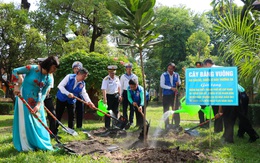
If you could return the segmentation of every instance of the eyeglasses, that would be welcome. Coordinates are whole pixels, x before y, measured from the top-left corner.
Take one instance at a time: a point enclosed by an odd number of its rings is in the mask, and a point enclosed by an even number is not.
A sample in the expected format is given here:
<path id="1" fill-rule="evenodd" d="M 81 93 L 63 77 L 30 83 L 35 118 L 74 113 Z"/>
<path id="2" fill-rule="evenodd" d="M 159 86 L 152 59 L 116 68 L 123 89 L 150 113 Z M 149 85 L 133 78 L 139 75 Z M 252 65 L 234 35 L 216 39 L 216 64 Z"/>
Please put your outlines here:
<path id="1" fill-rule="evenodd" d="M 132 68 L 132 66 L 126 66 L 126 68 Z"/>

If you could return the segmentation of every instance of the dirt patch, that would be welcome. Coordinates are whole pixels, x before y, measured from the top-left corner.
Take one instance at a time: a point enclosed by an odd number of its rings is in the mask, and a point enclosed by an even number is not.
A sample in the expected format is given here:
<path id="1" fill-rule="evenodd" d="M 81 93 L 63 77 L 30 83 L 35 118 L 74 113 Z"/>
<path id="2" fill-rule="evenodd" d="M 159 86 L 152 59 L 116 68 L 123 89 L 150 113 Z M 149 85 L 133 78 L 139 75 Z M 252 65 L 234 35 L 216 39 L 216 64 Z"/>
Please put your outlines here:
<path id="1" fill-rule="evenodd" d="M 143 162 L 141 163 L 150 162 L 193 162 L 201 160 L 205 160 L 205 158 L 204 154 L 198 151 L 184 150 L 180 150 L 180 148 L 179 147 L 173 148 L 166 148 L 168 147 L 160 148 L 152 148 L 148 147 L 138 148 L 133 149 L 126 152 L 123 149 L 116 145 L 108 145 L 100 142 L 96 140 L 87 140 L 83 141 L 79 141 L 71 142 L 65 145 L 67 147 L 75 151 L 77 155 L 82 155 L 82 156 L 87 154 L 91 155 L 93 159 L 97 160 L 102 156 L 104 156 L 108 158 L 113 162 Z M 144 146 L 142 142 L 139 141 L 137 146 L 139 147 Z M 102 155 L 97 155 L 94 153 L 102 153 Z M 163 145 L 167 146 L 167 144 Z"/>
<path id="2" fill-rule="evenodd" d="M 111 129 L 107 130 L 106 128 L 98 128 L 100 129 L 90 131 L 89 133 L 92 135 L 102 137 L 120 138 L 122 138 L 127 136 L 127 132 L 125 130 L 117 129 Z"/>
<path id="3" fill-rule="evenodd" d="M 168 139 L 180 141 L 190 141 L 193 137 L 183 132 L 177 132 L 174 130 L 162 131 L 160 134 L 160 140 L 154 140 L 151 134 L 146 145 L 144 145 L 143 141 L 137 139 L 140 133 L 140 130 L 129 132 L 127 132 L 127 137 L 123 139 L 116 139 L 109 136 L 105 137 L 96 136 L 107 131 L 103 128 L 102 128 L 88 132 L 93 135 L 92 140 L 78 141 L 68 143 L 65 146 L 75 151 L 78 155 L 83 155 L 90 154 L 94 160 L 98 160 L 102 156 L 109 158 L 113 162 L 194 162 L 203 160 L 204 161 L 206 160 L 206 156 L 200 151 L 183 150 L 178 146 L 173 148 L 173 142 L 167 141 Z M 98 155 L 93 153 L 102 153 L 102 155 L 98 154 Z"/>
<path id="4" fill-rule="evenodd" d="M 123 159 L 121 159 L 113 155 L 110 156 L 112 156 L 111 159 L 118 161 L 135 162 L 160 162 L 192 162 L 199 161 L 202 157 L 206 157 L 204 155 L 199 152 L 191 151 L 186 151 L 177 149 L 161 148 L 141 148 L 141 149 L 134 151 L 130 154 L 126 155 Z"/>
<path id="5" fill-rule="evenodd" d="M 114 151 L 119 149 L 120 148 L 116 145 L 107 145 L 98 141 L 94 139 L 95 140 L 93 140 L 75 141 L 67 143 L 65 146 L 65 147 L 70 149 L 71 150 L 75 152 L 75 153 L 72 154 L 82 155 L 83 156 L 87 154 L 101 153 L 105 153 Z"/>

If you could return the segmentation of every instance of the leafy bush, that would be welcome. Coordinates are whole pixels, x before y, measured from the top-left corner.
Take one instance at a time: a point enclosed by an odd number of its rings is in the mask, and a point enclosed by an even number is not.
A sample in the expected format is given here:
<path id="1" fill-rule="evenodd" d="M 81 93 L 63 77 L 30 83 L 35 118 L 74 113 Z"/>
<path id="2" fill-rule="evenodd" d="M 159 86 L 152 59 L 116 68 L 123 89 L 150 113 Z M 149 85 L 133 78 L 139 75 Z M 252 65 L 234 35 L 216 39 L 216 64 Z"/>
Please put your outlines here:
<path id="1" fill-rule="evenodd" d="M 250 104 L 249 106 L 248 115 L 250 120 L 253 125 L 260 125 L 260 104 Z"/>
<path id="2" fill-rule="evenodd" d="M 13 103 L 9 103 L 1 102 L 0 105 L 0 115 L 6 115 L 10 114 L 13 109 Z"/>
<path id="3" fill-rule="evenodd" d="M 74 73 L 72 71 L 72 66 L 73 62 L 78 61 L 82 62 L 84 68 L 85 68 L 89 71 L 89 75 L 87 79 L 86 80 L 86 88 L 92 101 L 93 101 L 96 105 L 98 100 L 101 96 L 101 86 L 103 78 L 108 75 L 107 68 L 108 65 L 117 65 L 118 67 L 116 75 L 120 75 L 124 73 L 125 73 L 125 69 L 124 64 L 125 63 L 129 62 L 127 58 L 124 56 L 115 57 L 103 55 L 98 53 L 93 52 L 88 54 L 84 51 L 80 51 L 65 55 L 60 58 L 60 68 L 59 68 L 54 76 L 55 80 L 55 86 L 53 91 L 51 92 L 56 95 L 57 90 L 57 86 L 62 79 L 68 74 Z M 138 67 L 136 63 L 133 63 L 133 72 L 140 78 L 139 82 L 143 82 L 141 80 L 141 71 L 139 67 Z"/>
<path id="4" fill-rule="evenodd" d="M 0 90 L 0 97 L 4 97 L 5 96 L 5 92 L 1 89 Z"/>

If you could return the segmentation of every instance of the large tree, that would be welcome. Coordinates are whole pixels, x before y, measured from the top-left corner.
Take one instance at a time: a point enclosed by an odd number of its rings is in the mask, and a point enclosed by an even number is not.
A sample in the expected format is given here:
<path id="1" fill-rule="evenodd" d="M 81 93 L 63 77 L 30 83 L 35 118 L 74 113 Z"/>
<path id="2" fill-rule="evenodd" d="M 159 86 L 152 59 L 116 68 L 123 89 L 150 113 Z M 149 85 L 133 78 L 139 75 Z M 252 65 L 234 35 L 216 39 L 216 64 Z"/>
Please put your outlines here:
<path id="1" fill-rule="evenodd" d="M 9 81 L 12 69 L 16 67 L 21 66 L 27 63 L 32 58 L 36 58 L 44 55 L 43 51 L 44 47 L 43 44 L 44 40 L 38 31 L 34 28 L 29 28 L 30 22 L 28 18 L 27 11 L 15 8 L 13 4 L 0 3 L 0 61 L 0 67 L 5 67 L 8 74 L 8 79 Z"/>
<path id="2" fill-rule="evenodd" d="M 110 21 L 110 17 L 107 10 L 104 5 L 105 0 L 72 0 L 74 1 L 66 0 L 68 1 L 60 0 L 51 0 L 53 1 L 46 0 L 42 0 L 40 6 L 39 10 L 37 11 L 37 15 L 34 17 L 36 26 L 47 34 L 51 34 L 49 39 L 52 40 L 53 44 L 57 43 L 61 45 L 58 46 L 61 47 L 62 41 L 67 43 L 70 39 L 69 34 L 76 36 L 74 37 L 81 36 L 88 37 L 90 38 L 89 49 L 88 51 L 91 52 L 95 51 L 95 44 L 102 35 L 109 32 L 107 23 L 111 22 Z M 48 23 L 42 23 L 46 21 Z"/>
<path id="3" fill-rule="evenodd" d="M 192 55 L 197 57 L 197 61 L 199 61 L 202 55 L 209 55 L 210 51 L 209 47 L 210 39 L 209 35 L 203 31 L 199 30 L 199 31 L 193 33 L 188 39 L 186 44 L 187 46 L 187 51 Z"/>
<path id="4" fill-rule="evenodd" d="M 151 58 L 157 57 L 162 61 L 161 64 L 161 68 L 164 68 L 168 63 L 172 61 L 176 63 L 177 65 L 177 62 L 185 60 L 187 54 L 186 51 L 186 41 L 195 30 L 195 26 L 192 17 L 192 15 L 189 10 L 183 7 L 178 7 L 180 8 L 162 6 L 156 10 L 156 13 L 157 19 L 156 23 L 158 27 L 155 31 L 159 33 L 163 36 L 163 42 L 159 44 L 159 46 L 154 47 L 154 49 L 150 56 Z M 163 18 L 167 18 L 167 20 L 162 22 L 160 20 L 165 19 Z"/>
<path id="5" fill-rule="evenodd" d="M 115 15 L 117 16 L 117 23 L 112 25 L 121 35 L 127 38 L 131 41 L 129 46 L 134 47 L 139 51 L 141 67 L 142 69 L 142 76 L 143 82 L 144 92 L 146 92 L 146 87 L 144 71 L 143 58 L 143 50 L 147 48 L 148 50 L 152 44 L 153 39 L 155 39 L 160 35 L 152 33 L 156 28 L 154 23 L 155 17 L 153 8 L 155 4 L 155 0 L 124 0 L 120 1 L 112 0 L 106 3 L 107 8 Z M 147 144 L 146 125 L 146 104 L 145 102 L 144 111 L 144 143 Z M 146 95 L 143 99 L 146 101 Z"/>

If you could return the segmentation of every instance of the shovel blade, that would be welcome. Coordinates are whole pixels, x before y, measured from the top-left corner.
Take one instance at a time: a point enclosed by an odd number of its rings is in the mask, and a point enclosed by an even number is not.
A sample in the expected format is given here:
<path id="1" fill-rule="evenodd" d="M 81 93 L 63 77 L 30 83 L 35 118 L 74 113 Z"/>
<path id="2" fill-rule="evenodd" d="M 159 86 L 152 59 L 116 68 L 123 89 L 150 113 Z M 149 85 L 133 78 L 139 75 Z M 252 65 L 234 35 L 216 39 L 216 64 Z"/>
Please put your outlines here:
<path id="1" fill-rule="evenodd" d="M 199 136 L 199 132 L 195 129 L 191 130 L 187 129 L 185 129 L 185 133 L 186 133 L 192 136 Z"/>
<path id="2" fill-rule="evenodd" d="M 61 129 L 64 129 L 62 130 L 69 134 L 74 136 L 78 136 L 78 133 L 74 130 L 66 127 Z"/>

